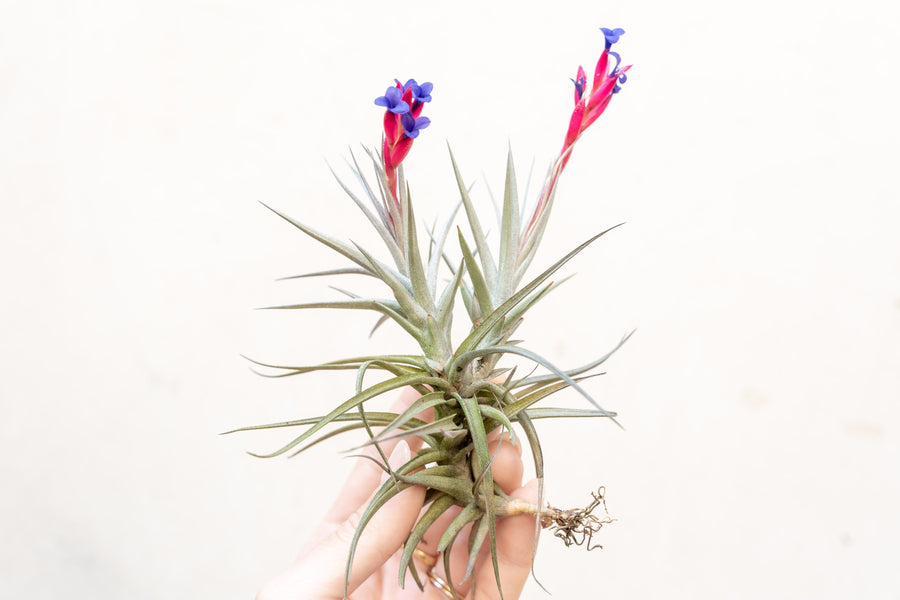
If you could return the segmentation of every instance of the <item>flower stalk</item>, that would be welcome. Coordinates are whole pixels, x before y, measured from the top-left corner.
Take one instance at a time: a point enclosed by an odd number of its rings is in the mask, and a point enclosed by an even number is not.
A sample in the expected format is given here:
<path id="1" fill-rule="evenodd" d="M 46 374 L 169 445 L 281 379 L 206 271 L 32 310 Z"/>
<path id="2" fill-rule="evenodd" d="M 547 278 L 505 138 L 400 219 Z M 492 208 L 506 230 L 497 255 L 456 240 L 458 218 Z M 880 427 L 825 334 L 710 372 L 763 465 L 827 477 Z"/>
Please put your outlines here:
<path id="1" fill-rule="evenodd" d="M 590 91 L 587 87 L 587 78 L 583 66 L 578 67 L 574 84 L 574 106 L 561 150 L 542 189 L 533 214 L 522 236 L 522 249 L 526 248 L 533 237 L 537 228 L 545 225 L 544 216 L 548 210 L 560 176 L 570 159 L 575 145 L 582 135 L 603 113 L 611 102 L 613 95 L 618 93 L 627 79 L 626 72 L 630 69 L 631 65 L 620 68 L 621 56 L 610 49 L 625 32 L 620 28 L 601 28 L 605 39 L 605 47 L 596 64 Z M 610 67 L 610 58 L 615 59 L 615 64 Z"/>
<path id="2" fill-rule="evenodd" d="M 433 84 L 429 82 L 418 84 L 415 79 L 410 79 L 403 85 L 399 80 L 395 80 L 395 86 L 387 88 L 385 95 L 375 99 L 375 104 L 384 107 L 382 153 L 383 168 L 387 186 L 391 198 L 399 209 L 400 203 L 398 192 L 398 168 L 410 151 L 414 141 L 422 130 L 429 126 L 430 119 L 420 116 L 425 104 L 430 101 Z"/>

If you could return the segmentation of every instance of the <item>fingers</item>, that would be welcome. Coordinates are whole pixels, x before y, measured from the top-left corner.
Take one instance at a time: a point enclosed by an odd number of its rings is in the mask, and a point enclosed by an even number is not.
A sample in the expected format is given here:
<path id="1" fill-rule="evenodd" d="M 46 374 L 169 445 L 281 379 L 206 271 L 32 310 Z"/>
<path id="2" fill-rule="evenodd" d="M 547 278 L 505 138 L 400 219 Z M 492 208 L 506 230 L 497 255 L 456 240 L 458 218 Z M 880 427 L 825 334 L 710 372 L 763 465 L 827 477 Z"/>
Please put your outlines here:
<path id="1" fill-rule="evenodd" d="M 508 432 L 501 434 L 499 429 L 491 433 L 488 437 L 490 455 L 494 457 L 492 464 L 492 473 L 495 484 L 508 494 L 515 492 L 520 486 L 524 468 L 521 457 L 521 446 L 513 446 Z M 466 525 L 451 548 L 451 574 L 460 595 L 465 596 L 469 591 L 471 580 L 462 581 L 469 558 L 468 541 L 471 527 Z M 461 509 L 453 507 L 435 521 L 418 546 L 428 554 L 436 555 L 438 540 Z M 440 576 L 447 580 L 441 560 L 435 569 Z M 488 542 L 486 540 L 482 548 L 482 553 L 486 552 L 489 560 Z M 490 570 L 490 565 L 475 566 L 477 568 Z M 434 598 L 442 598 L 439 592 Z M 430 600 L 430 591 L 425 598 Z M 483 557 L 477 560 L 483 563 Z M 529 541 L 529 558 L 531 545 Z"/>
<path id="2" fill-rule="evenodd" d="M 358 459 L 342 488 L 335 502 L 324 518 L 325 525 L 332 525 L 343 521 L 363 504 L 380 480 L 384 470 L 369 459 Z M 420 396 L 413 388 L 405 388 L 389 410 L 396 413 L 402 412 Z M 378 444 L 386 455 L 390 457 L 399 440 L 394 440 Z M 358 452 L 382 462 L 380 456 L 373 444 Z M 415 437 L 405 438 L 410 449 L 414 452 L 420 448 L 422 443 L 421 439 Z"/>
<path id="3" fill-rule="evenodd" d="M 321 600 L 340 599 L 344 597 L 345 571 L 352 541 L 368 503 L 364 503 L 321 540 L 289 570 L 268 584 L 256 600 L 286 600 L 300 597 Z M 400 492 L 375 513 L 366 526 L 357 544 L 347 590 L 351 592 L 367 579 L 377 570 L 399 549 L 411 530 L 422 506 L 425 490 L 417 485 Z M 401 466 L 410 459 L 410 449 L 404 440 L 396 445 L 389 461 L 392 470 Z M 371 494 L 377 483 L 369 488 Z M 369 501 L 375 496 L 370 494 Z"/>
<path id="4" fill-rule="evenodd" d="M 531 568 L 533 542 L 535 531 L 535 517 L 530 515 L 517 515 L 497 520 L 496 529 L 498 564 L 502 589 L 505 599 L 518 598 L 528 578 Z M 489 552 L 476 569 L 474 590 L 470 600 L 499 600 L 500 598 L 491 558 Z M 511 493 L 512 498 L 522 499 L 534 504 L 538 504 L 538 488 L 536 479 Z"/>
<path id="5" fill-rule="evenodd" d="M 492 464 L 492 473 L 494 481 L 505 493 L 509 494 L 520 487 L 524 469 L 521 457 L 521 443 L 513 446 L 508 431 L 501 434 L 492 434 L 489 438 L 489 455 L 494 457 Z"/>

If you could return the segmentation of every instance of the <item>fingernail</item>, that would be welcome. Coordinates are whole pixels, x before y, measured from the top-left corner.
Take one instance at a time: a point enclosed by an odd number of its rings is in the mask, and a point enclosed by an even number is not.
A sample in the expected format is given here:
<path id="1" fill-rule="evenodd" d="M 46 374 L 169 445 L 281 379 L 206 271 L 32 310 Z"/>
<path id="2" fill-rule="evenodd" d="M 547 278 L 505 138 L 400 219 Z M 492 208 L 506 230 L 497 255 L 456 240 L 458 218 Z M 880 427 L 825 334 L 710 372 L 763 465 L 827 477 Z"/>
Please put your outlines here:
<path id="1" fill-rule="evenodd" d="M 390 456 L 388 462 L 391 470 L 397 470 L 409 461 L 411 455 L 409 446 L 405 440 L 401 440 L 396 446 Z M 381 484 L 385 483 L 390 476 L 389 472 L 383 472 L 381 479 Z"/>

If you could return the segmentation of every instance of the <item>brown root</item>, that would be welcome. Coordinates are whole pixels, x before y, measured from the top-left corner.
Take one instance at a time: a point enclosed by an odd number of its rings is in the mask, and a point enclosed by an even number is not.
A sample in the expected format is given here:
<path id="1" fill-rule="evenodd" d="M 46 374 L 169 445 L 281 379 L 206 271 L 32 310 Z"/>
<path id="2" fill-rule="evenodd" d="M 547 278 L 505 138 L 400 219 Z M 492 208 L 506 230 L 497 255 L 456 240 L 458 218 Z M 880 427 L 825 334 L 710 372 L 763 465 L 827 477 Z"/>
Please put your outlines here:
<path id="1" fill-rule="evenodd" d="M 554 536 L 563 540 L 567 547 L 573 545 L 577 546 L 586 545 L 589 551 L 603 546 L 599 544 L 592 545 L 592 538 L 604 525 L 613 521 L 608 512 L 605 500 L 605 487 L 601 486 L 597 491 L 591 493 L 593 499 L 584 509 L 573 509 L 561 510 L 548 505 L 540 512 L 541 528 L 553 530 Z M 518 500 L 513 500 L 508 503 L 502 512 L 507 515 L 518 514 L 538 515 L 538 507 L 532 504 Z M 602 507 L 603 514 L 599 517 L 593 514 L 596 509 Z"/>

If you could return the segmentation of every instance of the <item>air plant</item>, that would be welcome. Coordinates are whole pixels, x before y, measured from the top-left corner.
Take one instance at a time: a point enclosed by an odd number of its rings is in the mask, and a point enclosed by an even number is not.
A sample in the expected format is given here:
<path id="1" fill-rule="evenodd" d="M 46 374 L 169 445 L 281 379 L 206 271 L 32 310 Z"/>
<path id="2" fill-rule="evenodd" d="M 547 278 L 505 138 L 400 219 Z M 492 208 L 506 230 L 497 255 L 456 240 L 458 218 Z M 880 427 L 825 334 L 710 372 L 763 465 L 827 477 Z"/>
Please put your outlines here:
<path id="1" fill-rule="evenodd" d="M 356 191 L 338 178 L 339 184 L 370 222 L 387 249 L 388 260 L 356 244 L 338 240 L 271 208 L 275 213 L 310 237 L 343 256 L 351 265 L 305 276 L 362 274 L 383 282 L 390 294 L 386 297 L 366 297 L 345 290 L 343 299 L 269 307 L 287 310 L 322 308 L 374 311 L 380 315 L 376 327 L 391 320 L 414 339 L 422 352 L 345 358 L 311 366 L 284 366 L 252 361 L 283 376 L 338 369 L 356 372 L 354 392 L 325 415 L 234 430 L 302 428 L 287 444 L 260 457 L 296 454 L 336 434 L 361 429 L 367 434 L 366 443 L 379 450 L 381 468 L 390 473 L 361 518 L 346 565 L 349 574 L 357 541 L 372 516 L 394 496 L 411 485 L 427 489 L 425 509 L 405 543 L 398 578 L 405 585 L 407 572 L 422 586 L 411 556 L 430 526 L 446 511 L 456 512 L 439 543 L 449 575 L 449 549 L 465 526 L 470 523 L 468 579 L 483 545 L 487 542 L 497 572 L 495 523 L 505 516 L 524 513 L 537 515 L 539 526 L 549 528 L 568 545 L 587 543 L 606 520 L 591 513 L 604 503 L 602 487 L 586 509 L 562 510 L 510 499 L 494 484 L 487 435 L 498 428 L 508 431 L 513 443 L 519 443 L 513 424 L 518 424 L 531 449 L 542 498 L 543 458 L 535 421 L 546 418 L 599 417 L 615 420 L 615 414 L 601 407 L 581 385 L 628 337 L 602 356 L 576 369 L 563 370 L 512 337 L 528 311 L 560 284 L 550 278 L 575 256 L 614 227 L 594 235 L 533 278 L 525 277 L 545 232 L 559 180 L 579 139 L 604 111 L 625 82 L 628 69 L 611 48 L 625 31 L 604 28 L 605 45 L 590 81 L 581 66 L 574 77 L 574 105 L 560 153 L 548 171 L 532 210 L 526 211 L 519 197 L 512 155 L 508 154 L 498 244 L 490 244 L 454 155 L 449 156 L 461 200 L 443 227 L 427 231 L 427 252 L 424 256 L 403 163 L 419 135 L 431 122 L 421 114 L 432 99 L 433 84 L 397 80 L 374 103 L 384 109 L 381 150 L 366 150 L 376 178 L 368 180 L 355 156 L 349 164 L 360 187 Z M 423 440 L 422 448 L 402 467 L 392 470 L 379 445 L 386 440 L 414 436 Z M 421 396 L 400 413 L 367 411 L 365 403 L 382 395 L 412 386 Z M 537 403 L 566 388 L 572 388 L 592 406 L 582 409 L 539 407 Z M 460 298 L 471 325 L 468 335 L 456 344 L 450 337 L 455 299 Z M 516 369 L 503 368 L 500 361 L 509 354 L 532 362 L 547 372 L 517 376 Z M 454 218 L 461 205 L 468 223 L 468 234 L 457 228 L 458 254 L 449 250 Z M 420 415 L 431 408 L 433 420 L 425 421 Z M 381 371 L 383 376 L 372 383 L 371 371 Z"/>

